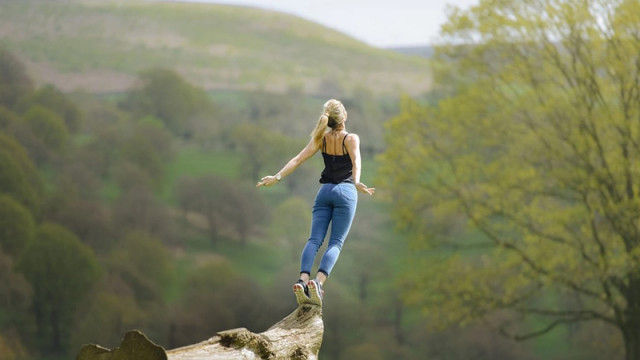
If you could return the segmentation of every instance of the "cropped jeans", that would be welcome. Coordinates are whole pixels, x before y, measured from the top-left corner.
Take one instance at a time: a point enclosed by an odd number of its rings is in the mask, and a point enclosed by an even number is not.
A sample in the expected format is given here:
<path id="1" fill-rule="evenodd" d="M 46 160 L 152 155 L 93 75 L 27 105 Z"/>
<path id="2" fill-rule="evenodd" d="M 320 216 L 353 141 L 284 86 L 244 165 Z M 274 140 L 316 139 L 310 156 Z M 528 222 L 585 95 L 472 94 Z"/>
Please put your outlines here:
<path id="1" fill-rule="evenodd" d="M 311 270 L 317 253 L 323 243 L 328 230 L 329 224 L 331 224 L 331 229 L 328 246 L 322 258 L 318 271 L 323 273 L 328 277 L 338 258 L 345 240 L 352 224 L 356 210 L 358 197 L 356 187 L 351 183 L 334 184 L 330 183 L 321 186 L 316 196 L 312 212 L 312 219 L 310 236 L 302 252 L 301 261 L 301 273 L 311 274 Z"/>

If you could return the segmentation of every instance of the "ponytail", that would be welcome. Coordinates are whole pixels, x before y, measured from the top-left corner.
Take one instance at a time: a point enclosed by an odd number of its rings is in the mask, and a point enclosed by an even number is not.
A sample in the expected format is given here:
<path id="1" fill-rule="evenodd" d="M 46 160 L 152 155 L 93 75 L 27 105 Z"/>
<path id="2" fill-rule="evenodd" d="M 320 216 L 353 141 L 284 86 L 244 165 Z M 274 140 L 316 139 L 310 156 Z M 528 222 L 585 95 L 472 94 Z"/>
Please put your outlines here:
<path id="1" fill-rule="evenodd" d="M 322 140 L 328 126 L 329 116 L 325 113 L 323 113 L 318 120 L 315 128 L 311 133 L 311 138 L 313 139 L 313 143 L 319 148 L 321 146 Z"/>
<path id="2" fill-rule="evenodd" d="M 311 138 L 313 139 L 313 142 L 319 149 L 322 144 L 322 140 L 328 127 L 332 129 L 339 129 L 344 126 L 347 117 L 347 113 L 343 105 L 340 101 L 333 99 L 326 101 L 323 107 L 323 112 L 311 134 Z"/>

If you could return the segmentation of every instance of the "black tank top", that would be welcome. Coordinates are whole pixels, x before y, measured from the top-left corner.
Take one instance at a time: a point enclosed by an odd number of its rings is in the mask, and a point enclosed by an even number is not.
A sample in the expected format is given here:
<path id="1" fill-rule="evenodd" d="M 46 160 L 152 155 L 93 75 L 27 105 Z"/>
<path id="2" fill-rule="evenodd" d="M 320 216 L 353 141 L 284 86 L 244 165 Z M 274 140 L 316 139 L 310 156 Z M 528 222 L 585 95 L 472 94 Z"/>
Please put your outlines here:
<path id="1" fill-rule="evenodd" d="M 320 183 L 331 183 L 336 184 L 344 182 L 349 183 L 354 183 L 352 171 L 353 165 L 345 145 L 346 137 L 350 134 L 346 134 L 343 139 L 342 144 L 343 155 L 332 155 L 326 153 L 326 138 L 323 138 L 322 153 L 325 166 L 320 179 Z"/>

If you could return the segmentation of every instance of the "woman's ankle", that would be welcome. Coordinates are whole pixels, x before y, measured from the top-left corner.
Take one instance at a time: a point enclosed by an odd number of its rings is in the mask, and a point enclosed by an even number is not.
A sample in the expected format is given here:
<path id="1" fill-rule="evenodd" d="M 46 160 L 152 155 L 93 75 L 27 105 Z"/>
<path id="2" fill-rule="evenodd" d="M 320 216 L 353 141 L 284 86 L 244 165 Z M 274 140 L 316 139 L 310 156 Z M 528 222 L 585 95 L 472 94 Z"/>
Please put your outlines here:
<path id="1" fill-rule="evenodd" d="M 310 278 L 309 274 L 305 273 L 300 273 L 300 278 L 305 284 L 309 282 Z"/>

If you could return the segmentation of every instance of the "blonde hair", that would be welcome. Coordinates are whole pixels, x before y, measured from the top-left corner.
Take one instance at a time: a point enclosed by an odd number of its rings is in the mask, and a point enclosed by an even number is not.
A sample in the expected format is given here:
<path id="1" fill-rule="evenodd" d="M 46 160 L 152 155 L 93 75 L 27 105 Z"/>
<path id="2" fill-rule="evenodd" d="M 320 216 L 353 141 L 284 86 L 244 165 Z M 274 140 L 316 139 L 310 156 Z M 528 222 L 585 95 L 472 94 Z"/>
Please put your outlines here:
<path id="1" fill-rule="evenodd" d="M 322 143 L 322 139 L 328 128 L 333 129 L 339 129 L 343 126 L 347 118 L 347 112 L 342 103 L 338 100 L 334 99 L 330 99 L 323 105 L 323 112 L 319 118 L 315 128 L 311 133 L 311 137 L 314 143 L 317 147 L 320 147 Z"/>

